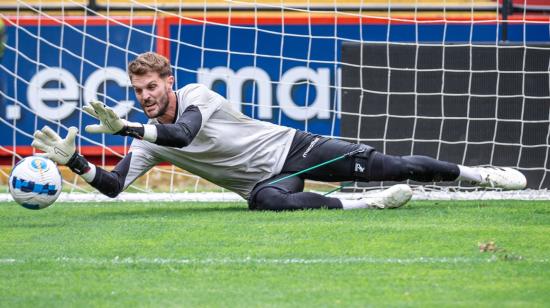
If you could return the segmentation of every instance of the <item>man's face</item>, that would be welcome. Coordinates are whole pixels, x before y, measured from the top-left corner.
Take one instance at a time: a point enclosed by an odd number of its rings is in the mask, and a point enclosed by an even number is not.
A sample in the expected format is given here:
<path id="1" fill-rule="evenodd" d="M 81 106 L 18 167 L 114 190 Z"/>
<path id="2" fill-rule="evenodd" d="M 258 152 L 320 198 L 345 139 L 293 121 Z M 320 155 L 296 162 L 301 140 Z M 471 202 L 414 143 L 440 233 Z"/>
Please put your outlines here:
<path id="1" fill-rule="evenodd" d="M 145 114 L 149 118 L 156 118 L 162 116 L 166 112 L 169 102 L 168 96 L 172 88 L 174 79 L 172 75 L 164 78 L 161 78 L 157 72 L 150 72 L 143 75 L 133 75 L 131 78 L 131 82 L 136 94 L 137 99 L 138 99 Z"/>

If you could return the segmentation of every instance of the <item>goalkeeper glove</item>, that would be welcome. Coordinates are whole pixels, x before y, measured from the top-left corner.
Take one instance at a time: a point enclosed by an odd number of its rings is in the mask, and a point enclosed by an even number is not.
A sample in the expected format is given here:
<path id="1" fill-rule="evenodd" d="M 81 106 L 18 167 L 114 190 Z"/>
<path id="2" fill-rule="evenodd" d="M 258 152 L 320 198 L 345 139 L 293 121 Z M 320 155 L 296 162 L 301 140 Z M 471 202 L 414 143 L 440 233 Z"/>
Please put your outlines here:
<path id="1" fill-rule="evenodd" d="M 75 140 L 78 130 L 76 127 L 70 127 L 67 134 L 66 138 L 62 139 L 59 135 L 48 126 L 44 126 L 42 130 L 38 130 L 33 134 L 34 139 L 31 145 L 33 147 L 44 152 L 37 155 L 50 159 L 56 163 L 68 166 L 73 172 L 81 175 L 89 170 L 90 167 L 84 157 L 76 153 Z"/>
<path id="2" fill-rule="evenodd" d="M 135 137 L 133 138 L 143 139 L 144 131 L 144 126 L 140 123 L 130 122 L 120 118 L 114 111 L 113 109 L 98 101 L 91 101 L 89 106 L 83 106 L 83 110 L 93 117 L 99 120 L 100 124 L 87 125 L 85 128 L 86 132 L 91 133 L 103 133 Z"/>

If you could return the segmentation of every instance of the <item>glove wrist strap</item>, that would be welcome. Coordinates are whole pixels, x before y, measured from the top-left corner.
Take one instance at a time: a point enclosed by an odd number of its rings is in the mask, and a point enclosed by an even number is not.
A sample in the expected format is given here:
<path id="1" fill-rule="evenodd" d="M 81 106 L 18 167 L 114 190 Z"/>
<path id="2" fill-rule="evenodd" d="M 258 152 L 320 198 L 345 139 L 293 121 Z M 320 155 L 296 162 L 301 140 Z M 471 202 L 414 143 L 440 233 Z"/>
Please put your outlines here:
<path id="1" fill-rule="evenodd" d="M 139 139 L 143 139 L 144 133 L 144 129 L 143 125 L 140 124 L 136 125 L 125 125 L 121 130 L 114 134 L 124 136 L 128 136 Z"/>
<path id="2" fill-rule="evenodd" d="M 79 175 L 82 175 L 90 170 L 90 167 L 87 160 L 82 156 L 79 154 L 75 152 L 69 160 L 66 165 L 68 167 L 75 173 Z"/>

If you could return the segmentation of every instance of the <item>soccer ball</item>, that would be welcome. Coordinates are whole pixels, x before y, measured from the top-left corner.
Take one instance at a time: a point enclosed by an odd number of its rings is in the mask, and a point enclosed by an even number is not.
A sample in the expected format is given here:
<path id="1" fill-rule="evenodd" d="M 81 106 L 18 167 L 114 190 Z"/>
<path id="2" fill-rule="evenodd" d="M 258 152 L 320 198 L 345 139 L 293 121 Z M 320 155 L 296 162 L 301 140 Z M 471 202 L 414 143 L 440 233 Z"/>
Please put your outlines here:
<path id="1" fill-rule="evenodd" d="M 21 159 L 12 170 L 9 179 L 9 189 L 12 196 L 17 203 L 28 209 L 36 210 L 46 208 L 56 201 L 61 192 L 62 186 L 62 177 L 57 167 L 53 161 L 39 156 L 32 156 Z"/>

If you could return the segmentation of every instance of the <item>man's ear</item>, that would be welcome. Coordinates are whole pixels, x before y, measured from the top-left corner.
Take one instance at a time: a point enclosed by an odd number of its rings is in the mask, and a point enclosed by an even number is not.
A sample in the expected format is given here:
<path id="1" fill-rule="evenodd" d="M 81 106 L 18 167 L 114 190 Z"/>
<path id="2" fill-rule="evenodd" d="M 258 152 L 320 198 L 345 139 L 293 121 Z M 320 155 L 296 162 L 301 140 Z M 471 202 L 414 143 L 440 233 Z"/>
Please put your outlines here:
<path id="1" fill-rule="evenodd" d="M 169 75 L 166 79 L 167 85 L 168 85 L 170 89 L 172 89 L 174 84 L 174 77 L 172 74 L 170 77 Z"/>

